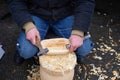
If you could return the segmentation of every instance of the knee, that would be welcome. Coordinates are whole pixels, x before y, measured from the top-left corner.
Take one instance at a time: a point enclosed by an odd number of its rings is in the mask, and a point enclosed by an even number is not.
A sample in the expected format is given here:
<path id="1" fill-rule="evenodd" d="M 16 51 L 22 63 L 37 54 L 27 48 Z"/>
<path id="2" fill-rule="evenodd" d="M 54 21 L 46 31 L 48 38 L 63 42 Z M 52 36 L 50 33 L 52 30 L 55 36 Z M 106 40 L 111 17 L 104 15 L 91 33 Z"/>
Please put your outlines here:
<path id="1" fill-rule="evenodd" d="M 28 46 L 30 45 L 26 46 L 25 45 L 21 46 L 17 46 L 17 49 L 21 57 L 23 57 L 25 59 L 31 58 L 32 57 L 37 53 L 38 49 L 34 46 Z"/>
<path id="2" fill-rule="evenodd" d="M 93 49 L 94 45 L 90 38 L 88 38 L 83 41 L 83 45 L 76 50 L 76 54 L 81 56 L 85 56 L 89 54 L 92 49 Z"/>

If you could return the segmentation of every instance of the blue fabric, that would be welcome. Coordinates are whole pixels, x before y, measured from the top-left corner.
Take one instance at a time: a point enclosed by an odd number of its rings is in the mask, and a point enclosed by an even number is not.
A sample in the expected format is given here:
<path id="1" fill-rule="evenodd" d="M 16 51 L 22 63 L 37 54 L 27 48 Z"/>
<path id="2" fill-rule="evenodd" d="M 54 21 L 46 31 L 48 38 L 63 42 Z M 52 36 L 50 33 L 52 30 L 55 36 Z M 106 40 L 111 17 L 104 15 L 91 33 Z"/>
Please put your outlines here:
<path id="1" fill-rule="evenodd" d="M 74 24 L 74 17 L 72 16 L 66 17 L 66 18 L 62 20 L 56 21 L 52 22 L 54 21 L 47 21 L 41 18 L 35 17 L 37 16 L 32 16 L 33 19 L 37 28 L 40 33 L 41 38 L 42 40 L 44 39 L 49 28 L 52 28 L 55 33 L 58 37 L 69 38 L 71 34 L 72 28 L 73 22 Z M 21 56 L 26 59 L 32 57 L 36 54 L 37 54 L 38 50 L 38 48 L 36 46 L 32 45 L 30 41 L 27 40 L 24 32 L 21 32 L 19 39 L 18 37 L 18 42 L 17 49 Z M 87 55 L 88 55 L 92 48 L 93 48 L 93 44 L 90 38 L 86 38 L 85 40 L 84 38 L 84 42 L 83 45 L 76 50 L 76 54 L 78 57 L 78 59 L 81 59 L 82 55 L 83 57 Z M 51 25 L 53 26 L 48 26 Z"/>
<path id="2" fill-rule="evenodd" d="M 84 38 L 83 45 L 76 50 L 76 52 L 78 55 L 85 56 L 88 54 L 89 54 L 89 52 L 93 49 L 94 45 L 90 38 L 86 38 L 85 40 Z"/>
<path id="3" fill-rule="evenodd" d="M 92 49 L 93 49 L 94 45 L 94 44 L 91 39 L 90 37 L 85 39 L 84 38 L 83 45 L 80 47 L 75 51 L 77 56 L 78 61 L 84 62 L 84 57 L 89 54 Z"/>
<path id="4" fill-rule="evenodd" d="M 41 17 L 47 20 L 57 21 L 62 19 L 68 16 L 73 15 L 75 16 L 73 27 L 73 29 L 77 30 L 81 30 L 85 32 L 87 32 L 90 24 L 92 15 L 93 15 L 95 4 L 95 0 L 61 0 L 63 1 L 59 0 L 5 0 L 7 1 L 9 10 L 12 15 L 13 19 L 15 20 L 18 25 L 18 26 L 22 28 L 25 23 L 32 21 L 34 22 L 35 21 L 31 18 L 31 14 Z M 48 5 L 49 3 L 49 7 Z"/>

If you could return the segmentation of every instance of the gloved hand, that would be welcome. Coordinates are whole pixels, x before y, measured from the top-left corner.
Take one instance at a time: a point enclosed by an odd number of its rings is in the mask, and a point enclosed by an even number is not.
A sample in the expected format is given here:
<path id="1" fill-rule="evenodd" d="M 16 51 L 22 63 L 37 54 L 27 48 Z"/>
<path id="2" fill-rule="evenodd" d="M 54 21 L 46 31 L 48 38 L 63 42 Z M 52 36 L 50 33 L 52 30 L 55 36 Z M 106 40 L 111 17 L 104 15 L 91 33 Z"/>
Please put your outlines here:
<path id="1" fill-rule="evenodd" d="M 37 37 L 37 41 L 41 42 L 40 41 L 40 34 L 36 27 L 33 23 L 34 22 L 26 22 L 28 23 L 24 24 L 23 29 L 24 29 L 26 34 L 26 38 L 34 45 L 36 46 L 36 39 Z"/>
<path id="2" fill-rule="evenodd" d="M 37 29 L 38 28 L 33 28 L 29 30 L 26 34 L 26 38 L 31 41 L 32 44 L 35 45 L 36 45 L 36 36 L 37 38 L 40 43 L 40 35 Z"/>
<path id="3" fill-rule="evenodd" d="M 84 38 L 78 35 L 74 35 L 76 34 L 72 35 L 71 35 L 69 39 L 71 47 L 70 46 L 70 51 L 73 52 L 74 51 L 83 44 L 83 40 Z"/>

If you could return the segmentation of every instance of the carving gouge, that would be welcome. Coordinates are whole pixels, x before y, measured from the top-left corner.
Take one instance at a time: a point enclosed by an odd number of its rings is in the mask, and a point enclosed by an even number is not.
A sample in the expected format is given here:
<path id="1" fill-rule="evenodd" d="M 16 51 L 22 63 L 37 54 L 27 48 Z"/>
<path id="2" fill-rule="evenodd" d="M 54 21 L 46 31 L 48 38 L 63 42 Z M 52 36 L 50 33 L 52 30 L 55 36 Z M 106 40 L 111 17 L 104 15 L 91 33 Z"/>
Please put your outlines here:
<path id="1" fill-rule="evenodd" d="M 39 49 L 39 53 L 38 51 L 37 55 L 40 56 L 48 52 L 49 50 L 47 48 L 43 49 L 40 42 L 36 36 L 36 45 Z"/>

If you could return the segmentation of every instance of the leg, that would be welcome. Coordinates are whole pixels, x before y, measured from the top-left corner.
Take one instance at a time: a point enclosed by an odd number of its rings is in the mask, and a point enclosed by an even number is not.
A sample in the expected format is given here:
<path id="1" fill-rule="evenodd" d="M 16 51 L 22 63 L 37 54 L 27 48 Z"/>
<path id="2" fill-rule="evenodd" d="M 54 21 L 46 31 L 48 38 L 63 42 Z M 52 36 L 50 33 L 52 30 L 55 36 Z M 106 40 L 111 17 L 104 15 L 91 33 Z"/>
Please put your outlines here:
<path id="1" fill-rule="evenodd" d="M 55 33 L 56 34 L 60 37 L 67 38 L 69 38 L 71 34 L 72 27 L 74 20 L 74 16 L 68 16 L 70 17 L 66 17 L 65 19 L 55 22 L 53 26 L 53 30 Z"/>
<path id="2" fill-rule="evenodd" d="M 35 46 L 31 44 L 31 42 L 26 39 L 26 36 L 24 32 L 21 32 L 21 33 L 18 39 L 18 43 L 17 48 L 18 52 L 22 58 L 23 57 L 25 59 L 27 59 L 34 56 L 38 51 L 38 48 Z M 41 39 L 45 39 L 44 38 L 48 29 L 48 26 L 43 19 L 39 18 L 35 16 L 32 16 L 33 19 L 37 28 L 40 33 Z"/>
<path id="3" fill-rule="evenodd" d="M 76 52 L 75 50 L 77 56 L 78 62 L 81 62 L 79 61 L 84 62 L 84 57 L 88 55 L 92 49 L 93 49 L 94 45 L 90 37 L 86 38 L 85 38 L 83 42 L 83 45 L 81 47 L 77 48 Z"/>
<path id="4" fill-rule="evenodd" d="M 22 58 L 27 59 L 34 56 L 36 54 L 38 50 L 36 46 L 32 45 L 30 41 L 27 40 L 24 32 L 21 32 L 19 37 L 18 40 L 17 46 L 17 50 L 21 57 L 24 57 Z"/>

